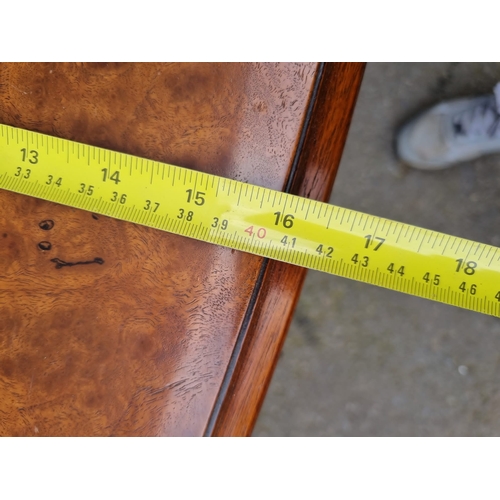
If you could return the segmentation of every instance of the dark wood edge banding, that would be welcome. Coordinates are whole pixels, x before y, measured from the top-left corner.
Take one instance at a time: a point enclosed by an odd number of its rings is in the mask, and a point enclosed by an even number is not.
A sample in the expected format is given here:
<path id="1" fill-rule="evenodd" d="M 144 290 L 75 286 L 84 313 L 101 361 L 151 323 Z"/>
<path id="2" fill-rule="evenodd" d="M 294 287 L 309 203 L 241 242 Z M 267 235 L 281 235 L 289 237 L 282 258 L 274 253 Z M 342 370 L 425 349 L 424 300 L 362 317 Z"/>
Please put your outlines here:
<path id="1" fill-rule="evenodd" d="M 204 435 L 215 436 L 245 436 L 251 433 L 269 385 L 306 273 L 305 269 L 292 265 L 265 259 L 246 315 L 218 397 Z M 318 65 L 318 74 L 295 155 L 287 178 L 286 191 L 305 197 L 326 201 L 330 194 L 343 150 L 364 70 L 364 63 L 327 63 Z"/>

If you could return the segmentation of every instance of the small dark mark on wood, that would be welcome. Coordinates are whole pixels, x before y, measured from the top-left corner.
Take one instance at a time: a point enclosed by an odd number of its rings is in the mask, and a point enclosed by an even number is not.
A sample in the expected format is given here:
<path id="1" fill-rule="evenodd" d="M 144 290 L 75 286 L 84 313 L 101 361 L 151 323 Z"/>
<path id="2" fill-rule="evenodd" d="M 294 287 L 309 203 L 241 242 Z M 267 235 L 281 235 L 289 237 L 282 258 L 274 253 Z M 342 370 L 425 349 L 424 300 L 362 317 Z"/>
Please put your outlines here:
<path id="1" fill-rule="evenodd" d="M 43 230 L 51 230 L 54 226 L 54 221 L 52 220 L 44 220 L 39 223 L 39 227 Z"/>
<path id="2" fill-rule="evenodd" d="M 38 246 L 40 249 L 45 251 L 50 250 L 52 246 L 50 242 L 46 241 L 43 241 L 39 243 Z"/>
<path id="3" fill-rule="evenodd" d="M 8 236 L 7 233 L 3 233 L 3 238 L 6 238 Z"/>
<path id="4" fill-rule="evenodd" d="M 100 265 L 104 264 L 104 260 L 101 258 L 96 258 L 90 261 L 72 262 L 66 262 L 58 258 L 51 259 L 51 262 L 54 262 L 56 265 L 56 269 L 60 269 L 63 267 L 70 267 L 78 265 L 82 265 L 93 264 L 95 263 Z"/>
<path id="5" fill-rule="evenodd" d="M 92 214 L 92 218 L 96 220 L 98 220 L 98 216 L 96 214 Z"/>

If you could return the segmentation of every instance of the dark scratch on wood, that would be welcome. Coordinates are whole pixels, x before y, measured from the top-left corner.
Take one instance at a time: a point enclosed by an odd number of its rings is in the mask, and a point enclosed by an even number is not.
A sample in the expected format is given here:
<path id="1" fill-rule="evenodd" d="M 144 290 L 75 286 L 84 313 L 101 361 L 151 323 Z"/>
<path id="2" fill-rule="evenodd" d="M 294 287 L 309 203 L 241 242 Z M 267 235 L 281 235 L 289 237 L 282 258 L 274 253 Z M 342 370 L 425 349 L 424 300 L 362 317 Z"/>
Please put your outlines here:
<path id="1" fill-rule="evenodd" d="M 56 269 L 60 269 L 63 267 L 69 267 L 79 265 L 93 264 L 94 263 L 101 265 L 104 264 L 104 260 L 102 258 L 96 257 L 96 258 L 90 261 L 70 262 L 66 262 L 58 258 L 54 258 L 50 260 L 56 264 Z"/>

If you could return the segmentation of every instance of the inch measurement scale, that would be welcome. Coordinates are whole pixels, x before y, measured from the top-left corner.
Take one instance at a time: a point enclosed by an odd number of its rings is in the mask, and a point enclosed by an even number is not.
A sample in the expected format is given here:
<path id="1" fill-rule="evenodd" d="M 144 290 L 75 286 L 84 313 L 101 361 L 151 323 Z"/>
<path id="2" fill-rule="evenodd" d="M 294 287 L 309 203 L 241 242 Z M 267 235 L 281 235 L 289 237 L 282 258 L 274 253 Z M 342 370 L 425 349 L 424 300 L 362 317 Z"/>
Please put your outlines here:
<path id="1" fill-rule="evenodd" d="M 253 185 L 172 165 L 161 163 L 0 124 L 0 188 L 70 206 L 300 266 L 341 276 L 495 316 L 500 316 L 500 249 L 483 244 Z"/>

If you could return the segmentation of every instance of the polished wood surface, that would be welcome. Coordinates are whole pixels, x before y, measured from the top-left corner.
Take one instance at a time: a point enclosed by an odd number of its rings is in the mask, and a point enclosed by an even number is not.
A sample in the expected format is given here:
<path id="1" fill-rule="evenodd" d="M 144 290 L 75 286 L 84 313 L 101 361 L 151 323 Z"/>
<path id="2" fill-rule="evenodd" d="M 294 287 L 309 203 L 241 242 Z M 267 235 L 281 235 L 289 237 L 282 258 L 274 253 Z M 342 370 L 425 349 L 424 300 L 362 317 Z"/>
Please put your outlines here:
<path id="1" fill-rule="evenodd" d="M 248 434 L 265 391 L 303 275 L 285 268 L 277 277 L 265 259 L 0 190 L 0 435 L 167 435 Z M 330 156 L 315 157 L 313 141 L 301 137 L 307 119 L 316 116 L 327 73 L 335 100 L 328 103 L 339 107 L 334 158 L 338 160 L 359 81 L 360 66 L 323 66 L 305 64 L 0 64 L 0 122 L 278 189 L 285 188 L 292 172 L 294 189 L 314 182 L 303 172 Z M 240 409 L 236 423 L 226 421 L 237 391 L 235 373 L 246 367 L 240 400 L 252 375 L 264 389 L 252 397 L 254 410 Z M 261 366 L 242 362 L 261 355 L 259 346 L 249 350 L 253 338 L 265 337 L 272 346 L 270 359 Z M 287 291 L 286 305 L 266 284 L 284 276 Z M 304 193 L 325 195 L 330 187 L 323 179 L 320 186 Z M 263 310 L 276 319 L 263 325 L 257 311 Z M 282 305 L 274 311 L 268 307 L 270 299 Z M 315 127 L 307 127 L 308 138 Z"/>
<path id="2" fill-rule="evenodd" d="M 247 329 L 240 333 L 241 350 L 227 375 L 228 387 L 220 404 L 212 434 L 238 436 L 251 434 L 274 370 L 306 273 L 306 269 L 276 261 L 269 261 L 265 267 L 265 272 Z M 304 131 L 305 136 L 296 153 L 296 166 L 289 184 L 289 192 L 321 201 L 328 201 L 338 168 L 364 70 L 364 64 L 338 64 L 324 64 L 311 105 L 311 115 Z"/>

